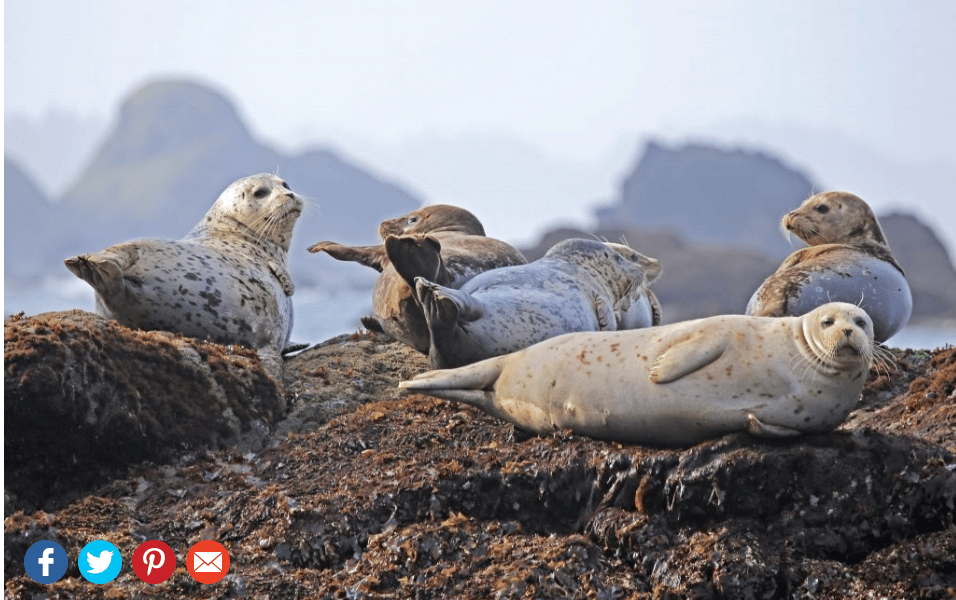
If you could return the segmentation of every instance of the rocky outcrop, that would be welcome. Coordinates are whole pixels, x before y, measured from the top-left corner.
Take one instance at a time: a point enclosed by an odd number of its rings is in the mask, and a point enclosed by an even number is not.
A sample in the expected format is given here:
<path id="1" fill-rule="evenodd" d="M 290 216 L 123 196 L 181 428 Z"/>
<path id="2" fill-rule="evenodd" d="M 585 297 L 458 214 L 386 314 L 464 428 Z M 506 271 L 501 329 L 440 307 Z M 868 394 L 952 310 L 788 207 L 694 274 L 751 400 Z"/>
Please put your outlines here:
<path id="1" fill-rule="evenodd" d="M 944 245 L 932 229 L 913 215 L 894 212 L 880 217 L 880 222 L 894 255 L 904 270 L 913 295 L 913 320 L 933 320 L 956 319 L 956 270 Z"/>
<path id="2" fill-rule="evenodd" d="M 628 227 L 646 230 L 669 229 L 698 245 L 733 245 L 757 251 L 778 259 L 786 255 L 790 250 L 779 234 L 779 218 L 814 193 L 814 184 L 807 176 L 768 154 L 739 148 L 723 149 L 708 145 L 691 143 L 678 147 L 668 147 L 651 140 L 646 146 L 642 157 L 621 185 L 620 198 L 610 205 L 596 210 L 599 227 Z"/>
<path id="3" fill-rule="evenodd" d="M 44 221 L 44 235 L 30 237 L 22 244 L 7 246 L 8 259 L 27 261 L 36 256 L 44 257 L 39 270 L 42 275 L 65 276 L 62 260 L 68 256 L 95 251 L 112 244 L 140 237 L 180 239 L 197 223 L 219 195 L 233 181 L 260 172 L 277 172 L 309 203 L 297 225 L 289 257 L 298 287 L 304 287 L 322 280 L 316 273 L 322 271 L 340 272 L 334 264 L 319 268 L 304 249 L 315 240 L 332 239 L 345 243 L 373 243 L 376 239 L 376 227 L 382 220 L 417 209 L 423 201 L 414 194 L 361 168 L 330 149 L 314 148 L 291 156 L 255 139 L 231 99 L 201 83 L 180 79 L 151 80 L 129 93 L 111 127 L 86 166 L 59 201 L 56 214 Z M 7 211 L 26 202 L 25 198 L 7 196 Z"/>
<path id="4" fill-rule="evenodd" d="M 560 432 L 548 437 L 530 437 L 477 410 L 421 396 L 399 396 L 396 382 L 426 368 L 424 357 L 400 345 L 362 333 L 338 337 L 287 360 L 284 384 L 287 408 L 260 449 L 178 449 L 179 455 L 135 464 L 48 512 L 7 508 L 5 520 L 5 581 L 7 598 L 197 597 L 436 598 L 949 598 L 956 586 L 956 348 L 928 352 L 892 351 L 872 370 L 859 407 L 836 432 L 768 442 L 739 433 L 677 451 L 601 442 Z M 72 568 L 58 584 L 34 584 L 23 572 L 23 552 L 37 539 L 55 539 L 72 555 L 96 537 L 110 540 L 127 558 L 143 539 L 163 539 L 181 556 L 199 539 L 217 539 L 229 549 L 232 567 L 224 581 L 210 588 L 192 580 L 181 565 L 168 583 L 152 586 L 140 582 L 127 567 L 112 584 L 92 586 Z M 62 394 L 63 381 L 82 381 L 93 390 L 101 378 L 63 371 L 63 366 L 93 372 L 94 362 L 64 363 L 66 339 L 89 337 L 80 331 L 64 336 L 36 322 L 33 344 L 22 329 L 15 346 L 33 345 L 35 355 L 48 354 L 54 367 L 29 388 L 7 375 L 7 438 L 10 433 L 10 393 Z M 183 355 L 174 341 L 144 342 L 136 353 L 126 333 L 119 338 L 101 337 L 82 351 L 119 368 L 122 347 L 128 361 Z M 163 374 L 166 387 L 179 386 L 169 378 L 189 372 L 180 365 Z M 229 402 L 252 403 L 254 395 L 237 389 Z M 180 424 L 202 416 L 185 412 L 176 419 Z"/>
<path id="5" fill-rule="evenodd" d="M 663 324 L 722 314 L 742 314 L 752 294 L 759 286 L 778 266 L 778 262 L 757 251 L 738 246 L 702 246 L 690 244 L 682 237 L 672 232 L 608 227 L 590 231 L 562 228 L 547 233 L 536 247 L 521 250 L 529 261 L 544 254 L 553 244 L 568 238 L 596 238 L 625 242 L 638 251 L 660 260 L 663 269 L 661 277 L 650 287 L 661 303 Z"/>
<path id="6" fill-rule="evenodd" d="M 14 316 L 4 323 L 5 492 L 16 506 L 53 508 L 143 460 L 166 462 L 208 447 L 261 448 L 273 424 L 285 415 L 285 397 L 279 384 L 263 369 L 256 352 L 235 346 L 226 347 L 162 332 L 132 330 L 97 315 L 81 311 L 68 311 L 28 317 Z"/>

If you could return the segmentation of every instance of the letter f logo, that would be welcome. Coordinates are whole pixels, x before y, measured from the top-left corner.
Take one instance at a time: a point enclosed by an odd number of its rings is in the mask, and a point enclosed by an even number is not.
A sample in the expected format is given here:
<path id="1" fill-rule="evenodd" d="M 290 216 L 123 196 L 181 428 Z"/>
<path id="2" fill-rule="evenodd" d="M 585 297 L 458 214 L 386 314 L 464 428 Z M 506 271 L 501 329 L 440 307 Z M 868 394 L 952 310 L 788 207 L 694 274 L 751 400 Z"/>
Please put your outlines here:
<path id="1" fill-rule="evenodd" d="M 53 556 L 55 548 L 49 547 L 43 549 L 42 556 L 38 560 L 38 564 L 42 565 L 42 575 L 44 578 L 49 577 L 49 569 L 50 565 L 54 564 L 55 560 Z"/>

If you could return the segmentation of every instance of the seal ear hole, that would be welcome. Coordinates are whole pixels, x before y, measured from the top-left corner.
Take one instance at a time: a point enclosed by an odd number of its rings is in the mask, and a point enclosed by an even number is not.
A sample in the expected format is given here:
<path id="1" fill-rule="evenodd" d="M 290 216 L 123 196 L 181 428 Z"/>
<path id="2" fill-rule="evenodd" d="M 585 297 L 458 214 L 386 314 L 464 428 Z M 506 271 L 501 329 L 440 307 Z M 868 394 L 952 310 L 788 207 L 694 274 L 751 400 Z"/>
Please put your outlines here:
<path id="1" fill-rule="evenodd" d="M 258 199 L 261 199 L 265 197 L 269 194 L 269 190 L 264 187 L 259 187 L 254 191 L 253 196 Z"/>
<path id="2" fill-rule="evenodd" d="M 821 204 L 814 207 L 815 211 L 821 214 L 825 214 L 829 212 L 830 208 L 825 204 Z"/>

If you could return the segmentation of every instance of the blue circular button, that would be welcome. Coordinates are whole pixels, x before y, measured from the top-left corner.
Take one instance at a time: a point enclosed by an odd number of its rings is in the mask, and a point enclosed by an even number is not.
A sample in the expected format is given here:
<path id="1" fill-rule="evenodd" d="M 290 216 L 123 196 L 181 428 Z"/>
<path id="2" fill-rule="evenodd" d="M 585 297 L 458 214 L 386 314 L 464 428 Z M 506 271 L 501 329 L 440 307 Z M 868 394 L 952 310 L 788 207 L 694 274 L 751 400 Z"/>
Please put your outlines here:
<path id="1" fill-rule="evenodd" d="M 24 560 L 24 565 L 28 576 L 36 582 L 46 584 L 58 581 L 66 572 L 68 565 L 68 558 L 64 548 L 55 542 L 47 540 L 42 540 L 35 543 L 27 550 Z"/>
<path id="2" fill-rule="evenodd" d="M 80 572 L 83 577 L 94 584 L 103 584 L 112 581 L 119 573 L 122 567 L 122 558 L 116 546 L 106 540 L 95 540 L 83 547 L 77 561 Z"/>

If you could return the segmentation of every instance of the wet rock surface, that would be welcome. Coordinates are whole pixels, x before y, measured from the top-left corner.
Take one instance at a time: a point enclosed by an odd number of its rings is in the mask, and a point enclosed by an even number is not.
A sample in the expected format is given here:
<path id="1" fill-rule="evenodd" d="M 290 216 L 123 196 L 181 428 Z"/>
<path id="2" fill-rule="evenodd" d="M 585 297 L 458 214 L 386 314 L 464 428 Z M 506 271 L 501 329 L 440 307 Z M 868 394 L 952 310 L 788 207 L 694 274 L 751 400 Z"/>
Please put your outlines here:
<path id="1" fill-rule="evenodd" d="M 956 587 L 956 349 L 921 352 L 895 350 L 873 370 L 859 407 L 838 431 L 783 441 L 763 441 L 739 433 L 681 450 L 623 446 L 564 433 L 533 438 L 474 409 L 420 396 L 399 396 L 396 382 L 427 368 L 424 357 L 400 345 L 365 334 L 341 336 L 286 360 L 283 416 L 270 423 L 268 440 L 257 448 L 218 443 L 148 457 L 87 486 L 81 495 L 56 488 L 45 501 L 46 513 L 10 496 L 8 448 L 4 570 L 7 597 L 262 598 L 953 598 Z M 74 565 L 78 549 L 95 538 L 116 543 L 127 562 L 116 581 L 99 587 L 85 582 Z M 162 539 L 177 552 L 178 568 L 168 583 L 152 586 L 138 580 L 127 563 L 137 545 L 148 539 Z M 66 549 L 74 564 L 59 583 L 43 586 L 24 575 L 23 552 L 38 539 L 54 539 Z M 231 567 L 224 581 L 208 586 L 192 581 L 183 563 L 189 546 L 202 539 L 220 540 L 231 553 Z"/>

